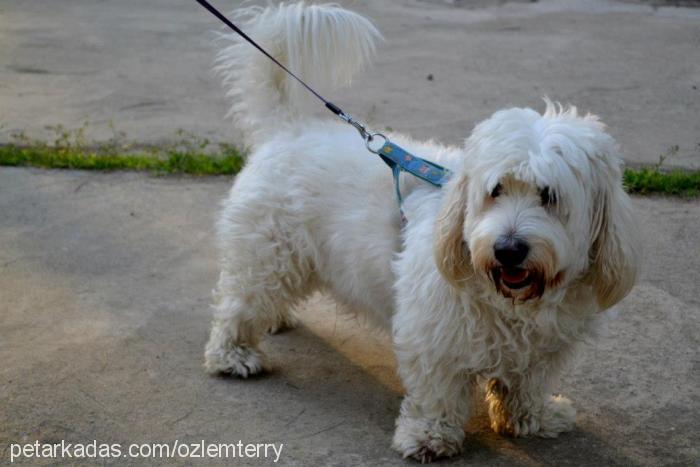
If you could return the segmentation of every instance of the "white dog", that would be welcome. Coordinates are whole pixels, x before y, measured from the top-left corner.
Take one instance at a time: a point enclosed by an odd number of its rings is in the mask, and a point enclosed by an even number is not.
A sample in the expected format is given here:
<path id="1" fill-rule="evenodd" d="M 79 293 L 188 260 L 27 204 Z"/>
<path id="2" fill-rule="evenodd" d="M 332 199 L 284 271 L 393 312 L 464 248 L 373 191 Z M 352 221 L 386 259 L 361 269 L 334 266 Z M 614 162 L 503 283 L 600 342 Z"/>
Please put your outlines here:
<path id="1" fill-rule="evenodd" d="M 578 342 L 592 335 L 599 313 L 625 298 L 636 280 L 639 248 L 629 200 L 621 184 L 620 158 L 614 142 L 597 118 L 547 103 L 545 114 L 518 108 L 499 111 L 476 127 L 463 148 L 416 142 L 395 133 L 389 138 L 409 151 L 452 169 L 453 177 L 442 190 L 407 175 L 401 175 L 407 224 L 402 228 L 390 170 L 378 157 L 369 153 L 354 128 L 336 120 L 301 116 L 302 88 L 256 50 L 233 35 L 225 35 L 226 46 L 219 55 L 218 68 L 235 101 L 232 112 L 253 150 L 224 204 L 218 226 L 222 272 L 215 292 L 215 315 L 206 353 L 206 368 L 211 372 L 247 377 L 267 367 L 258 344 L 268 330 L 294 322 L 290 309 L 318 289 L 327 291 L 338 301 L 391 333 L 405 394 L 392 445 L 404 456 L 424 461 L 461 452 L 472 392 L 483 384 L 493 430 L 511 435 L 553 437 L 572 428 L 576 414 L 568 398 L 552 396 L 552 385 Z M 284 63 L 317 86 L 344 84 L 371 56 L 379 34 L 367 19 L 338 7 L 295 5 L 247 9 L 237 15 L 247 32 Z"/>

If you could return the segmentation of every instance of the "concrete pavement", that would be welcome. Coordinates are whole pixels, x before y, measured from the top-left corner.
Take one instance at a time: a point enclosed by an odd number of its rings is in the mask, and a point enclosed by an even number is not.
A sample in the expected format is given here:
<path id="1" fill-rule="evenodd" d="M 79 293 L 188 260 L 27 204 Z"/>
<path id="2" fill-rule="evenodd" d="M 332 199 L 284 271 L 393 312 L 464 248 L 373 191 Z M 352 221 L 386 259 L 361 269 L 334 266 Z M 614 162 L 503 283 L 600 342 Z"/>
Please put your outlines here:
<path id="1" fill-rule="evenodd" d="M 231 184 L 227 178 L 158 178 L 136 173 L 101 173 L 0 168 L 0 381 L 0 458 L 7 459 L 9 442 L 86 442 L 94 439 L 111 443 L 193 441 L 222 442 L 284 442 L 281 465 L 402 465 L 389 446 L 402 392 L 388 338 L 367 332 L 359 324 L 339 313 L 331 302 L 319 296 L 301 308 L 302 327 L 268 339 L 265 346 L 275 368 L 271 374 L 245 381 L 207 377 L 202 368 L 202 355 L 208 332 L 210 292 L 217 274 L 212 227 L 218 204 Z M 482 412 L 470 423 L 465 455 L 450 465 L 692 465 L 700 456 L 698 412 L 700 305 L 696 292 L 700 258 L 700 203 L 661 199 L 635 198 L 635 205 L 643 221 L 648 256 L 641 282 L 619 308 L 606 336 L 583 348 L 577 364 L 567 372 L 559 390 L 571 398 L 579 411 L 577 430 L 556 440 L 513 440 L 493 435 Z"/>
<path id="2" fill-rule="evenodd" d="M 366 332 L 320 295 L 301 308 L 302 326 L 265 343 L 275 369 L 270 375 L 243 381 L 207 377 L 200 363 L 208 329 L 210 291 L 217 277 L 212 221 L 231 182 L 230 178 L 153 177 L 145 174 L 48 171 L 0 167 L 0 463 L 9 459 L 9 443 L 44 442 L 166 443 L 171 442 L 283 442 L 280 465 L 404 465 L 389 446 L 402 391 L 387 337 Z M 630 162 L 653 162 L 673 144 L 681 148 L 673 164 L 698 168 L 700 60 L 700 17 L 695 9 L 659 8 L 613 1 L 463 2 L 400 0 L 373 2 L 358 0 L 343 3 L 373 17 L 386 37 L 376 67 L 355 82 L 359 92 L 339 91 L 336 101 L 381 129 L 385 125 L 417 135 L 458 143 L 473 124 L 504 105 L 538 105 L 542 93 L 602 115 Z M 212 55 L 207 31 L 217 24 L 192 2 L 167 0 L 104 2 L 81 0 L 0 2 L 0 140 L 7 141 L 12 131 L 25 130 L 33 137 L 47 137 L 44 125 L 78 126 L 90 120 L 89 140 L 107 139 L 109 120 L 139 143 L 167 142 L 179 127 L 216 140 L 236 142 L 219 87 L 208 71 Z M 612 317 L 608 333 L 583 349 L 576 365 L 567 371 L 560 388 L 579 410 L 577 430 L 556 440 L 512 440 L 493 435 L 482 412 L 469 423 L 465 455 L 445 465 L 696 465 L 700 447 L 700 301 L 696 295 L 700 258 L 700 202 L 660 198 L 635 198 L 647 249 L 643 279 Z M 152 465 L 155 460 L 111 459 L 101 463 Z M 236 460 L 236 464 L 260 465 L 266 462 Z"/>

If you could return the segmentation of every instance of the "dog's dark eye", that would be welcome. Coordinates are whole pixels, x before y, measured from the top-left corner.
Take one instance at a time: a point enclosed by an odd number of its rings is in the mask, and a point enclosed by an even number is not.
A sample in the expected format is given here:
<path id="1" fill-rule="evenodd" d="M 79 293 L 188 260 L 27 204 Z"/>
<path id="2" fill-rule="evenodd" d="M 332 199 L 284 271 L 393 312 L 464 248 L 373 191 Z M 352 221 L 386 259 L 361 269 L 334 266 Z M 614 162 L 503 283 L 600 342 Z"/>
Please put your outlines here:
<path id="1" fill-rule="evenodd" d="M 551 206 L 556 204 L 556 197 L 555 193 L 551 191 L 549 187 L 545 187 L 540 190 L 540 194 L 541 202 L 543 206 Z"/>
<path id="2" fill-rule="evenodd" d="M 500 183 L 496 185 L 492 191 L 490 196 L 493 198 L 498 198 L 496 197 L 500 196 L 502 190 L 502 186 Z"/>

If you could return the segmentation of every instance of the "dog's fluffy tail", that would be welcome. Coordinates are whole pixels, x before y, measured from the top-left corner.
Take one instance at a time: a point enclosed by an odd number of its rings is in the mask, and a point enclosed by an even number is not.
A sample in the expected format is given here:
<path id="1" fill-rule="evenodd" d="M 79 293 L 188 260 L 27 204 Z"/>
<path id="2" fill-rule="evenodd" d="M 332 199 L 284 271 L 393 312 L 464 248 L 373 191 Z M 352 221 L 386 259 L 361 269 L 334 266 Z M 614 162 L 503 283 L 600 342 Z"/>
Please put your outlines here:
<path id="1" fill-rule="evenodd" d="M 263 8 L 254 6 L 234 11 L 235 20 L 243 30 L 273 56 L 312 87 L 323 92 L 350 83 L 351 78 L 369 62 L 375 52 L 375 40 L 382 37 L 370 21 L 359 15 L 334 5 L 306 5 L 301 2 Z M 215 69 L 221 76 L 228 95 L 234 101 L 229 114 L 244 133 L 248 144 L 255 145 L 264 131 L 276 129 L 280 125 L 298 118 L 308 106 L 310 93 L 259 51 L 234 33 L 219 36 L 226 46 L 218 53 Z"/>

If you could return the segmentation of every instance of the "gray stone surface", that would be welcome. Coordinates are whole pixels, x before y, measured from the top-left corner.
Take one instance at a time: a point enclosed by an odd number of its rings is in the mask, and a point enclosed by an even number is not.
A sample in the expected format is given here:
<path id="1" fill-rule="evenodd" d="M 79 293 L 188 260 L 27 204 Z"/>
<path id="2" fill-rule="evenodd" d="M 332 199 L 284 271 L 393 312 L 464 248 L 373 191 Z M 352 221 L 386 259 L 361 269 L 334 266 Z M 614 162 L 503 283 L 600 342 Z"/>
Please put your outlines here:
<path id="1" fill-rule="evenodd" d="M 206 377 L 200 364 L 208 329 L 210 292 L 217 275 L 212 226 L 219 204 L 230 184 L 229 178 L 157 178 L 142 174 L 0 169 L 0 464 L 9 458 L 9 442 L 108 442 L 284 442 L 282 465 L 402 465 L 389 446 L 402 391 L 388 340 L 339 314 L 332 303 L 319 295 L 300 309 L 301 328 L 270 338 L 265 345 L 275 367 L 271 374 L 245 381 Z M 380 47 L 377 66 L 357 80 L 355 90 L 334 93 L 339 104 L 375 125 L 458 143 L 475 123 L 506 105 L 539 106 L 542 94 L 600 114 L 618 139 L 629 162 L 652 163 L 673 144 L 681 147 L 674 164 L 700 168 L 700 118 L 700 18 L 699 11 L 595 0 L 522 2 L 480 1 L 356 0 L 342 3 L 373 17 L 388 40 Z M 217 81 L 210 75 L 212 19 L 192 1 L 0 0 L 0 142 L 21 129 L 36 138 L 50 137 L 45 125 L 76 127 L 89 120 L 89 140 L 109 138 L 109 121 L 139 144 L 169 141 L 179 127 L 214 140 L 236 142 Z M 643 279 L 611 318 L 609 333 L 587 346 L 561 383 L 561 392 L 571 397 L 579 411 L 577 430 L 556 440 L 511 440 L 491 434 L 483 411 L 470 422 L 465 455 L 447 465 L 697 465 L 700 442 L 700 301 L 696 294 L 700 260 L 700 202 L 660 198 L 635 198 L 648 248 Z M 106 463 L 151 465 L 155 462 L 122 459 Z"/>
<path id="2" fill-rule="evenodd" d="M 388 339 L 339 314 L 331 302 L 320 296 L 300 308 L 301 328 L 268 338 L 265 346 L 275 368 L 271 374 L 244 381 L 207 377 L 201 363 L 208 328 L 210 291 L 217 276 L 212 224 L 230 182 L 227 178 L 160 178 L 130 173 L 109 174 L 0 168 L 0 459 L 7 459 L 9 442 L 99 441 L 104 442 L 237 442 L 284 442 L 281 465 L 400 465 L 403 461 L 388 447 L 402 392 Z M 699 457 L 700 303 L 697 297 L 697 273 L 700 269 L 700 202 L 637 198 L 634 202 L 643 222 L 648 257 L 642 280 L 612 318 L 607 334 L 583 349 L 576 365 L 568 370 L 559 390 L 572 398 L 579 411 L 577 430 L 556 440 L 512 440 L 492 434 L 482 410 L 469 424 L 465 455 L 447 465 L 693 465 Z"/>
<path id="3" fill-rule="evenodd" d="M 387 39 L 379 49 L 377 65 L 358 79 L 352 91 L 333 92 L 333 101 L 382 130 L 387 126 L 422 138 L 428 137 L 459 144 L 475 124 L 503 106 L 543 107 L 541 96 L 575 104 L 602 117 L 621 144 L 627 161 L 652 164 L 672 146 L 679 145 L 679 154 L 668 163 L 700 168 L 700 9 L 671 8 L 601 0 L 541 0 L 536 2 L 409 0 L 354 0 L 341 3 L 373 18 Z M 102 139 L 110 137 L 109 122 L 139 143 L 160 142 L 174 138 L 178 127 L 217 141 L 238 142 L 231 125 L 224 117 L 227 108 L 217 81 L 209 71 L 214 53 L 211 31 L 221 28 L 216 20 L 192 0 L 129 0 L 109 1 L 79 0 L 1 0 L 0 9 L 0 141 L 9 141 L 11 133 L 22 129 L 37 139 L 51 136 L 44 126 L 60 124 L 74 128 L 90 122 L 89 138 Z M 241 2 L 217 1 L 222 10 L 232 9 Z"/>

